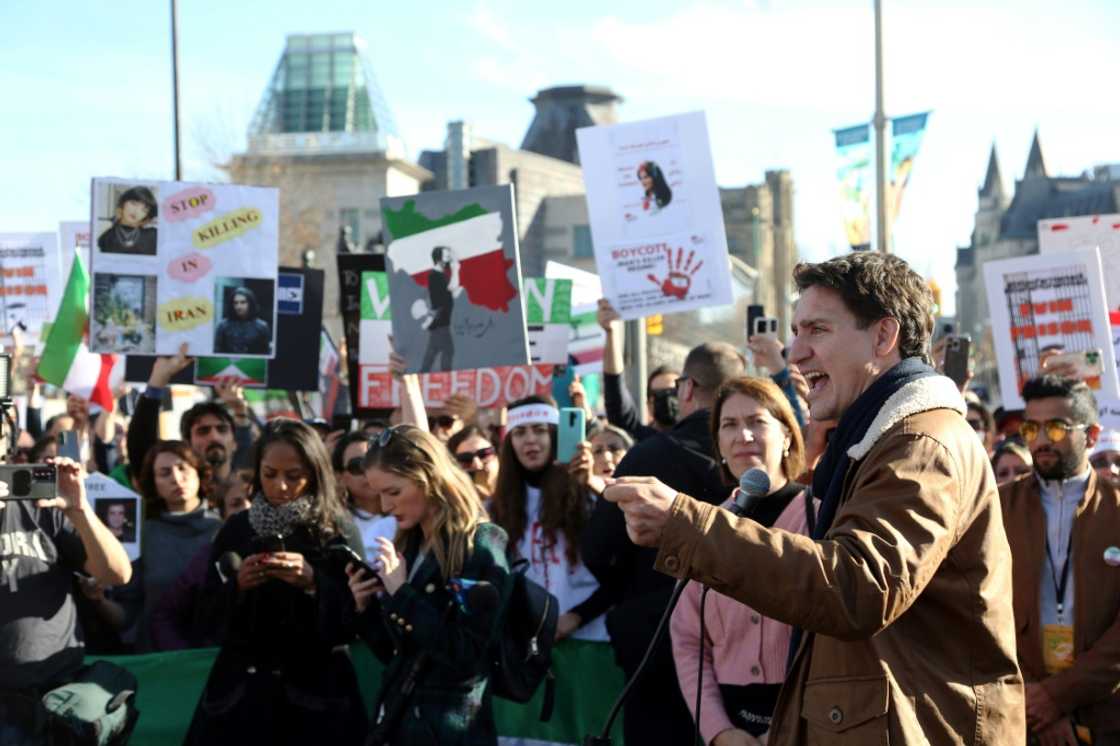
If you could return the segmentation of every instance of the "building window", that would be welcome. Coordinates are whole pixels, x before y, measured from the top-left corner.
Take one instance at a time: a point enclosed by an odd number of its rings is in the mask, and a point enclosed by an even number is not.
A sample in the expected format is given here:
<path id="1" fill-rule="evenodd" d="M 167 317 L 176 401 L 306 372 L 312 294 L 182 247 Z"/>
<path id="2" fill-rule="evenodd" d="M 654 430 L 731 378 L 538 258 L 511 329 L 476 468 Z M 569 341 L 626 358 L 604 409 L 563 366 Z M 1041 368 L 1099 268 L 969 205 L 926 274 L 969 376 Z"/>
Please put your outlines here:
<path id="1" fill-rule="evenodd" d="M 361 238 L 360 229 L 361 222 L 360 217 L 360 209 L 356 208 L 343 208 L 339 210 L 339 222 L 340 226 L 349 226 L 351 230 L 351 240 L 356 244 L 360 245 Z"/>
<path id="2" fill-rule="evenodd" d="M 585 225 L 577 225 L 573 227 L 573 256 L 576 258 L 593 258 L 594 254 L 593 245 L 589 226 Z"/>

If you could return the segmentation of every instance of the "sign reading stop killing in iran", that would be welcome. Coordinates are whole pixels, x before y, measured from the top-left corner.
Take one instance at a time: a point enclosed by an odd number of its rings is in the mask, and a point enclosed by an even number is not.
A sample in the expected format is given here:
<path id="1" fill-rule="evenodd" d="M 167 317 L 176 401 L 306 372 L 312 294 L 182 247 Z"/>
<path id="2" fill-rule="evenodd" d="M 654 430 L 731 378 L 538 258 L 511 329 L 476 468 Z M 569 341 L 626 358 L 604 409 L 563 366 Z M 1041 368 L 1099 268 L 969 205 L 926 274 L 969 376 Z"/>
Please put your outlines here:
<path id="1" fill-rule="evenodd" d="M 726 236 L 704 113 L 696 112 L 646 121 L 578 129 L 577 136 L 585 183 L 596 260 L 605 295 L 624 320 L 732 303 L 732 292 Z"/>
<path id="2" fill-rule="evenodd" d="M 185 342 L 190 355 L 270 358 L 276 355 L 278 235 L 278 190 L 231 185 L 93 179 L 90 231 L 92 258 L 90 346 L 94 352 L 174 355 Z"/>

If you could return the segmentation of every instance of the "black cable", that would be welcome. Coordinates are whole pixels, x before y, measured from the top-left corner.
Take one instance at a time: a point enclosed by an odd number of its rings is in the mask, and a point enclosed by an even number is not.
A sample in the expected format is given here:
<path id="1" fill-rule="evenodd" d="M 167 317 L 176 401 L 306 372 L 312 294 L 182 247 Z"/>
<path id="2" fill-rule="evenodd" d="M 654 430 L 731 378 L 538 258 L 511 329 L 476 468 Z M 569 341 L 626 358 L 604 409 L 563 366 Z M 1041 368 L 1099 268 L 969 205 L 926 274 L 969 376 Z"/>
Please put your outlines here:
<path id="1" fill-rule="evenodd" d="M 695 730 L 695 742 L 703 745 L 700 726 L 703 675 L 704 667 L 705 623 L 705 606 L 706 598 L 710 588 L 704 585 L 700 594 L 699 612 L 700 621 L 699 630 L 699 660 L 697 680 L 696 703 L 694 712 Z"/>

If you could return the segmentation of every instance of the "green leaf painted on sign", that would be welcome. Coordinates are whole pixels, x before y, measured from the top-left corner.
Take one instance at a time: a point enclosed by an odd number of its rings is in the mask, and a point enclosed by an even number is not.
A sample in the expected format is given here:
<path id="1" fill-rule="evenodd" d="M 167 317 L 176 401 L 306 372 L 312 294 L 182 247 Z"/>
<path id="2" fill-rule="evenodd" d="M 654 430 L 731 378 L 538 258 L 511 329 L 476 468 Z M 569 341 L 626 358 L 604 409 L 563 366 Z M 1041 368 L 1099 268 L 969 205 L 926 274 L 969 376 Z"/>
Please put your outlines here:
<path id="1" fill-rule="evenodd" d="M 360 315 L 361 320 L 387 320 L 391 318 L 389 290 L 387 272 L 364 272 L 361 274 Z"/>
<path id="2" fill-rule="evenodd" d="M 524 286 L 526 319 L 526 324 L 568 324 L 571 318 L 571 299 L 573 283 L 568 279 L 525 278 Z"/>

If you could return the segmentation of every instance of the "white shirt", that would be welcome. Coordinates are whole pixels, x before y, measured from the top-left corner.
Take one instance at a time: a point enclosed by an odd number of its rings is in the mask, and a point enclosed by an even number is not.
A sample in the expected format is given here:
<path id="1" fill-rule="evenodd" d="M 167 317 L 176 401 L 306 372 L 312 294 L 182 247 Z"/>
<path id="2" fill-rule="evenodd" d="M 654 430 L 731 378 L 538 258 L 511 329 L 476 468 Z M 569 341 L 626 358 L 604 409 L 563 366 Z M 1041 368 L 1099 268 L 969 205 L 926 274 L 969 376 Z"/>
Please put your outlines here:
<path id="1" fill-rule="evenodd" d="M 1057 610 L 1057 597 L 1055 580 L 1060 583 L 1063 567 L 1070 559 L 1073 526 L 1077 509 L 1085 495 L 1090 472 L 1086 471 L 1081 475 L 1064 480 L 1048 480 L 1039 478 L 1041 498 L 1047 521 L 1046 534 L 1049 551 L 1045 550 L 1041 578 L 1040 612 L 1042 625 L 1057 624 L 1073 626 L 1074 591 L 1073 569 L 1071 565 L 1063 601 L 1063 612 L 1060 620 Z"/>
<path id="2" fill-rule="evenodd" d="M 551 546 L 544 535 L 540 522 L 541 506 L 541 492 L 539 488 L 526 485 L 526 530 L 517 547 L 519 556 L 528 560 L 530 564 L 525 575 L 557 597 L 561 615 L 584 601 L 598 589 L 599 583 L 581 561 L 573 565 L 568 562 L 565 535 L 558 531 Z M 605 641 L 609 639 L 605 624 L 605 615 L 601 615 L 593 620 L 582 620 L 588 622 L 571 636 L 576 639 Z"/>

